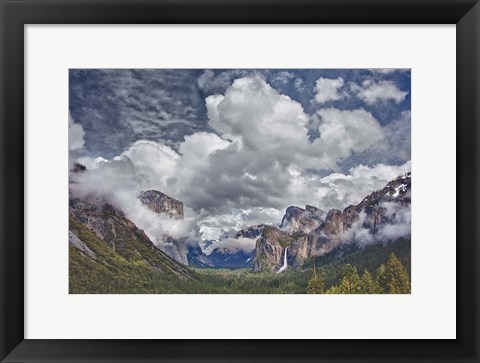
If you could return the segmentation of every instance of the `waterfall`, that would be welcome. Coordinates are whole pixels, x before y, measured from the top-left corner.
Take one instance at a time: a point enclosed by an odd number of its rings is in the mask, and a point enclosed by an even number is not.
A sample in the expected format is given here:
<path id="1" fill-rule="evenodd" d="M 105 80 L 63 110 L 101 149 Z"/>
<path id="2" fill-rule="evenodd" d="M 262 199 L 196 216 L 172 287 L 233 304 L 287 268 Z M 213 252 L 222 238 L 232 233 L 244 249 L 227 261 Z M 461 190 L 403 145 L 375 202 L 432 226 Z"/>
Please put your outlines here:
<path id="1" fill-rule="evenodd" d="M 288 267 L 287 256 L 288 247 L 286 247 L 285 250 L 284 257 L 284 261 L 283 266 L 276 272 L 279 273 L 283 271 Z"/>

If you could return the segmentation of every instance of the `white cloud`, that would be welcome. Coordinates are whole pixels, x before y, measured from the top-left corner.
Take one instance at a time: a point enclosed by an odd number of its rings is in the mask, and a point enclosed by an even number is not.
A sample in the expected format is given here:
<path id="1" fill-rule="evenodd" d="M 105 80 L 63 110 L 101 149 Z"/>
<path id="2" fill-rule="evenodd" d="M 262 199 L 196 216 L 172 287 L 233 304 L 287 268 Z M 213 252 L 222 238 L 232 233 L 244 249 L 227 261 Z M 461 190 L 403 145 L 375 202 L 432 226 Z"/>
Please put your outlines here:
<path id="1" fill-rule="evenodd" d="M 222 71 L 216 74 L 211 70 L 205 70 L 204 72 L 197 80 L 198 87 L 204 92 L 208 94 L 215 92 L 224 92 L 232 83 L 235 78 L 239 78 L 245 76 L 250 72 L 242 70 L 228 70 Z"/>
<path id="2" fill-rule="evenodd" d="M 280 83 L 287 84 L 290 80 L 295 78 L 295 76 L 293 73 L 286 71 L 282 71 L 274 76 L 273 78 L 273 82 L 276 83 Z"/>
<path id="3" fill-rule="evenodd" d="M 303 79 L 301 78 L 296 78 L 294 82 L 294 88 L 298 91 L 296 92 L 301 92 L 305 91 L 305 83 Z"/>
<path id="4" fill-rule="evenodd" d="M 324 196 L 322 199 L 324 205 L 328 208 L 333 208 L 342 209 L 346 206 L 352 204 L 357 204 L 367 195 L 374 191 L 382 188 L 390 181 L 401 175 L 411 171 L 411 160 L 400 166 L 378 164 L 372 167 L 361 165 L 351 168 L 348 175 L 340 173 L 333 173 L 319 180 L 319 191 L 322 191 Z"/>
<path id="5" fill-rule="evenodd" d="M 374 118 L 372 114 L 363 109 L 351 110 L 341 110 L 334 108 L 319 109 L 316 114 L 312 117 L 312 124 L 317 126 L 321 137 L 313 141 L 312 148 L 316 153 L 316 158 L 312 159 L 319 168 L 328 169 L 336 169 L 338 162 L 343 160 L 357 152 L 361 152 L 371 149 L 381 150 L 385 148 L 385 133 L 379 122 Z"/>
<path id="6" fill-rule="evenodd" d="M 253 150 L 258 150 L 266 147 L 277 146 L 279 141 L 289 143 L 300 142 L 306 139 L 307 131 L 306 125 L 309 117 L 304 113 L 302 106 L 289 97 L 279 93 L 258 76 L 237 79 L 227 90 L 225 96 L 217 95 L 207 97 L 206 102 L 210 125 L 225 138 L 240 142 L 243 147 Z"/>
<path id="7" fill-rule="evenodd" d="M 69 113 L 68 122 L 69 120 L 69 150 L 72 151 L 78 150 L 82 148 L 83 147 L 85 143 L 84 139 L 85 133 L 82 126 L 79 124 L 75 123 L 73 119 Z"/>
<path id="8" fill-rule="evenodd" d="M 391 122 L 384 127 L 385 132 L 387 136 L 389 144 L 388 152 L 389 156 L 394 156 L 401 160 L 409 160 L 411 157 L 411 111 L 405 111 L 401 113 L 399 118 Z"/>
<path id="9" fill-rule="evenodd" d="M 371 114 L 363 109 L 344 111 L 333 108 L 320 109 L 313 117 L 307 115 L 300 104 L 271 87 L 262 77 L 252 76 L 235 80 L 222 95 L 211 95 L 205 99 L 210 125 L 216 133 L 198 132 L 184 138 L 177 152 L 162 143 L 142 140 L 134 143 L 125 151 L 109 161 L 102 159 L 89 161 L 93 168 L 81 175 L 79 183 L 72 186 L 74 192 L 80 195 L 93 192 L 110 195 L 132 220 L 154 240 L 166 230 L 176 236 L 218 238 L 222 233 L 260 223 L 279 223 L 286 208 L 291 205 L 313 204 L 325 210 L 333 207 L 342 208 L 354 202 L 398 176 L 400 167 L 378 165 L 373 168 L 360 166 L 351 170 L 349 176 L 337 173 L 322 179 L 308 169 L 333 170 L 338 169 L 338 163 L 355 153 L 384 148 L 386 142 L 385 131 Z M 163 220 L 140 204 L 137 197 L 139 192 L 148 189 L 155 189 L 184 202 L 188 216 L 184 222 Z M 310 143 L 306 128 L 313 121 L 321 136 Z"/>
<path id="10" fill-rule="evenodd" d="M 204 252 L 209 255 L 215 250 L 219 250 L 226 249 L 232 252 L 237 252 L 242 251 L 246 253 L 252 252 L 255 248 L 257 238 L 245 238 L 241 237 L 237 239 L 235 238 L 228 238 L 222 239 L 216 243 L 208 247 Z"/>
<path id="11" fill-rule="evenodd" d="M 351 83 L 351 90 L 361 99 L 368 104 L 371 105 L 377 102 L 383 102 L 392 101 L 398 104 L 403 101 L 408 93 L 401 90 L 391 81 L 382 80 L 377 82 L 370 79 L 366 79 L 368 80 L 363 81 L 361 85 L 355 83 Z"/>
<path id="12" fill-rule="evenodd" d="M 380 207 L 385 210 L 385 218 L 379 226 L 377 233 L 372 233 L 369 228 L 365 228 L 364 223 L 367 217 L 366 212 L 361 212 L 359 215 L 359 219 L 352 224 L 351 228 L 343 232 L 341 236 L 341 240 L 348 243 L 354 242 L 360 245 L 366 245 L 375 242 L 388 242 L 403 237 L 409 237 L 411 234 L 411 210 L 410 205 L 404 206 L 394 202 L 381 203 Z"/>
<path id="13" fill-rule="evenodd" d="M 75 123 L 69 112 L 68 121 L 68 125 L 69 127 L 68 132 L 69 154 L 68 163 L 69 161 L 69 171 L 73 168 L 75 161 L 83 154 L 84 150 L 83 150 L 85 142 L 84 138 L 85 134 L 83 127 L 79 124 Z"/>
<path id="14" fill-rule="evenodd" d="M 182 156 L 182 162 L 190 166 L 201 165 L 208 162 L 208 156 L 217 150 L 223 150 L 231 144 L 226 140 L 222 139 L 216 134 L 204 132 L 200 132 L 185 137 L 185 141 L 180 146 L 179 151 Z"/>
<path id="15" fill-rule="evenodd" d="M 342 78 L 332 79 L 325 78 L 321 77 L 316 82 L 314 90 L 316 92 L 315 97 L 315 101 L 320 104 L 325 103 L 329 101 L 337 101 L 343 99 L 346 95 L 340 91 L 344 84 L 344 80 Z"/>
<path id="16" fill-rule="evenodd" d="M 377 68 L 373 69 L 369 69 L 372 73 L 383 74 L 391 74 L 397 72 L 408 72 L 409 70 L 410 69 L 398 68 Z"/>

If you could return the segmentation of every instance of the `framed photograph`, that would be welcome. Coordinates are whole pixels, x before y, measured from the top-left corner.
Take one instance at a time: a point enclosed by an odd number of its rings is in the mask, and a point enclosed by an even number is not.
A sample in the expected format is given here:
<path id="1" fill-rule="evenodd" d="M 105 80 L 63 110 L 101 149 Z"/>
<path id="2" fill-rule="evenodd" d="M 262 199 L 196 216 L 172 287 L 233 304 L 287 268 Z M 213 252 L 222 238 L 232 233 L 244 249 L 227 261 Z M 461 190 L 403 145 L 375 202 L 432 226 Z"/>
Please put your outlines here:
<path id="1" fill-rule="evenodd" d="M 2 1 L 1 76 L 1 279 L 0 358 L 2 362 L 199 361 L 479 362 L 479 285 L 479 150 L 480 6 L 477 1 L 302 1 L 298 2 L 202 1 Z"/>

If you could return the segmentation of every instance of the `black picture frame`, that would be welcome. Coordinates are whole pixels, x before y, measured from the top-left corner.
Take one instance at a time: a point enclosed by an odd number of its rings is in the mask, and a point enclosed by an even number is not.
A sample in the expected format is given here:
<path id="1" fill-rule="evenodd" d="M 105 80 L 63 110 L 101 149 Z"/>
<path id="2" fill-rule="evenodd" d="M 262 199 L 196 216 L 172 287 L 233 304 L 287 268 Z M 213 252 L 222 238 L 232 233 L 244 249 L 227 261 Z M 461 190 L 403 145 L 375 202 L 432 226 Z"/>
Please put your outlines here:
<path id="1" fill-rule="evenodd" d="M 164 0 L 74 0 L 0 0 L 1 28 L 1 93 L 0 224 L 1 287 L 0 298 L 0 359 L 4 362 L 201 362 L 310 362 L 317 361 L 342 362 L 479 362 L 479 169 L 480 5 L 478 0 L 315 0 L 256 0 Z M 24 25 L 29 24 L 154 24 L 158 23 L 180 23 L 205 24 L 209 23 L 282 24 L 456 24 L 457 97 L 456 136 L 457 160 L 456 171 L 457 189 L 456 223 L 457 249 L 457 339 L 449 340 L 176 340 L 24 340 L 24 177 L 24 123 Z"/>

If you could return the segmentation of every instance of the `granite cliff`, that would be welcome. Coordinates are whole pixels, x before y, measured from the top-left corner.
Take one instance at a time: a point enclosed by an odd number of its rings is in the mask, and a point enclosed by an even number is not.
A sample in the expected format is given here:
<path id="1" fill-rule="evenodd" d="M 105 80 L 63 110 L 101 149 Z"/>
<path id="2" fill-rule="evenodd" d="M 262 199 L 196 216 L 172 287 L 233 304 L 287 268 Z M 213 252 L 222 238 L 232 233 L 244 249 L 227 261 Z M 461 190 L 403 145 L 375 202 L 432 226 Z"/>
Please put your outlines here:
<path id="1" fill-rule="evenodd" d="M 367 196 L 359 204 L 347 206 L 344 210 L 332 209 L 325 214 L 319 209 L 308 206 L 304 209 L 292 206 L 287 209 L 279 228 L 271 227 L 265 228 L 256 243 L 253 265 L 253 271 L 278 271 L 284 264 L 284 257 L 287 252 L 287 261 L 289 266 L 301 266 L 305 260 L 313 256 L 321 256 L 344 244 L 355 244 L 385 242 L 395 237 L 391 227 L 398 226 L 402 223 L 409 223 L 409 219 L 404 222 L 405 215 L 409 216 L 411 197 L 411 172 L 390 181 L 383 189 L 374 192 Z"/>

